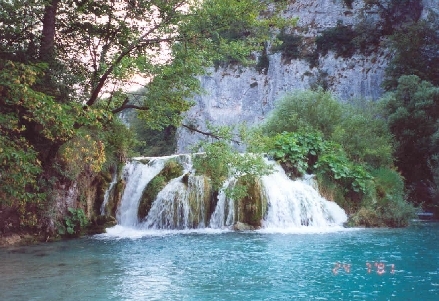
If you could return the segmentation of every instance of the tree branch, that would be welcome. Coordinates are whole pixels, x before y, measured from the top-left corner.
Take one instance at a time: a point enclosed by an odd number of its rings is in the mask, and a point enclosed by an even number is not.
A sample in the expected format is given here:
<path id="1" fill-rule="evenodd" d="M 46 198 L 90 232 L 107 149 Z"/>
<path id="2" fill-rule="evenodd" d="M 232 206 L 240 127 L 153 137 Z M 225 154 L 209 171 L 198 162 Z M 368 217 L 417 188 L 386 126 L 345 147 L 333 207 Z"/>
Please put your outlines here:
<path id="1" fill-rule="evenodd" d="M 127 104 L 125 105 L 123 105 L 113 110 L 112 111 L 113 115 L 114 114 L 118 113 L 126 109 L 132 108 L 133 109 L 145 111 L 149 110 L 149 107 L 144 107 L 135 105 Z"/>
<path id="2" fill-rule="evenodd" d="M 122 61 L 122 59 L 129 55 L 132 51 L 142 44 L 147 44 L 142 42 L 143 40 L 157 29 L 163 24 L 167 24 L 168 20 L 163 20 L 162 22 L 158 23 L 149 30 L 130 45 L 123 51 L 119 55 L 115 60 L 108 68 L 104 73 L 99 80 L 90 97 L 86 103 L 86 106 L 92 106 L 96 102 L 101 91 L 108 78 L 113 71 L 116 66 Z M 153 38 L 151 41 L 155 42 L 158 40 Z"/>
<path id="3" fill-rule="evenodd" d="M 200 134 L 214 138 L 218 140 L 222 139 L 226 139 L 231 141 L 239 145 L 241 144 L 241 142 L 237 140 L 231 138 L 227 138 L 216 134 L 211 132 L 206 132 L 185 124 L 181 124 L 181 126 L 187 128 L 189 131 L 194 132 L 200 133 Z"/>

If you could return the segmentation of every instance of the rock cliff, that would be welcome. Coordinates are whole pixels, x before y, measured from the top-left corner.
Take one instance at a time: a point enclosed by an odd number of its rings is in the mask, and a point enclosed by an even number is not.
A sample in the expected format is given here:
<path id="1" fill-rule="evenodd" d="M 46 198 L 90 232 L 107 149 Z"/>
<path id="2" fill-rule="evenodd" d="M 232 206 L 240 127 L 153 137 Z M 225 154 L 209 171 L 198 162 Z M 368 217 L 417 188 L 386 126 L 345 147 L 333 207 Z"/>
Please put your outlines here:
<path id="1" fill-rule="evenodd" d="M 385 37 L 381 37 L 377 48 L 367 53 L 355 53 L 348 57 L 330 51 L 326 54 L 317 56 L 311 65 L 305 54 L 315 51 L 315 38 L 325 30 L 341 25 L 351 27 L 360 24 L 375 25 L 382 21 L 379 9 L 375 7 L 366 7 L 363 0 L 348 1 L 340 0 L 296 0 L 291 2 L 283 13 L 284 18 L 298 18 L 298 24 L 291 32 L 301 36 L 304 45 L 301 56 L 291 59 L 285 58 L 281 52 L 267 51 L 268 63 L 263 70 L 252 67 L 244 67 L 236 65 L 230 65 L 209 70 L 209 74 L 200 78 L 205 94 L 197 96 L 194 100 L 196 104 L 187 112 L 185 122 L 195 124 L 201 129 L 205 129 L 208 123 L 216 125 L 229 125 L 243 123 L 254 125 L 260 123 L 273 108 L 277 100 L 290 91 L 301 89 L 307 89 L 318 86 L 324 86 L 342 101 L 357 98 L 376 100 L 383 94 L 382 83 L 391 54 L 385 46 Z M 186 128 L 179 128 L 177 135 L 177 152 L 188 152 L 190 146 L 201 138 L 201 135 L 189 132 Z M 436 0 L 423 0 L 420 6 L 419 17 L 428 18 L 432 11 L 439 13 Z"/>

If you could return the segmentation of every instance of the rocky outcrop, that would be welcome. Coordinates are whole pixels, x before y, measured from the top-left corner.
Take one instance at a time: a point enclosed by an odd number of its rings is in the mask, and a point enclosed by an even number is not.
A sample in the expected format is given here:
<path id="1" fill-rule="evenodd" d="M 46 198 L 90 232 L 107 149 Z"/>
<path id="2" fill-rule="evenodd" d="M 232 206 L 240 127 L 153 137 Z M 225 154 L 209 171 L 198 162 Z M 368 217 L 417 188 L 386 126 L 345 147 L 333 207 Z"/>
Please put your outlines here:
<path id="1" fill-rule="evenodd" d="M 207 123 L 215 125 L 228 125 L 244 123 L 254 125 L 262 122 L 273 108 L 277 100 L 287 93 L 299 89 L 307 89 L 317 86 L 325 86 L 343 101 L 353 98 L 361 98 L 375 100 L 379 98 L 384 92 L 381 86 L 389 60 L 391 56 L 386 48 L 381 47 L 365 55 L 357 53 L 349 57 L 343 57 L 331 52 L 317 58 L 316 64 L 312 64 L 304 57 L 290 60 L 283 58 L 281 53 L 268 53 L 268 67 L 260 72 L 253 67 L 246 68 L 235 65 L 210 70 L 209 74 L 200 78 L 201 84 L 206 93 L 195 98 L 195 106 L 187 112 L 185 122 L 196 125 L 204 131 Z M 297 0 L 292 2 L 282 15 L 287 18 L 299 17 L 298 25 L 293 31 L 304 39 L 305 44 L 309 41 L 309 52 L 313 51 L 315 37 L 326 29 L 332 28 L 340 24 L 353 26 L 362 22 L 376 23 L 381 19 L 377 8 L 366 8 L 362 0 L 352 1 L 351 8 L 342 0 Z M 179 128 L 177 135 L 177 152 L 188 152 L 191 145 L 199 140 L 203 136 L 191 132 L 184 128 Z M 433 10 L 438 14 L 437 1 L 431 0 L 424 0 L 421 18 L 428 18 Z"/>

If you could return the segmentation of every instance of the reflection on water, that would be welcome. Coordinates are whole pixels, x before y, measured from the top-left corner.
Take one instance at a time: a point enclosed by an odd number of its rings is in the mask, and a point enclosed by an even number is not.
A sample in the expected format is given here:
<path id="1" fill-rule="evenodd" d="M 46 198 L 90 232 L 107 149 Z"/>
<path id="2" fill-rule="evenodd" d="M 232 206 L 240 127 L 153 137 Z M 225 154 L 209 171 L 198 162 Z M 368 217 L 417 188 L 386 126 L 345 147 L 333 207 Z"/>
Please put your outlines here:
<path id="1" fill-rule="evenodd" d="M 141 233 L 130 238 L 122 238 L 124 229 L 118 228 L 118 236 L 107 235 L 35 246 L 5 249 L 0 250 L 0 300 L 241 300 L 439 300 L 439 223 L 419 223 L 407 229 L 368 229 L 341 231 L 330 233 L 276 233 L 203 231 L 180 232 L 176 231 Z M 383 264 L 385 273 L 379 274 L 379 264 Z"/>

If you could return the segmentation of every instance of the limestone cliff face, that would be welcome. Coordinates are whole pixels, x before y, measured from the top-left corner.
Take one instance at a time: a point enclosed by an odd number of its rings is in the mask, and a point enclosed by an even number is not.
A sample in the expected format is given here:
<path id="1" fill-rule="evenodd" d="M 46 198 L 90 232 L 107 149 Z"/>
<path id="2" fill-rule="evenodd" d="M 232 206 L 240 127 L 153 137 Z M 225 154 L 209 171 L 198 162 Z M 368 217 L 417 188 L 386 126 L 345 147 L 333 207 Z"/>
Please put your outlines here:
<path id="1" fill-rule="evenodd" d="M 314 67 L 305 59 L 284 60 L 281 53 L 274 53 L 268 52 L 269 66 L 264 72 L 259 72 L 254 68 L 247 68 L 236 66 L 221 67 L 200 78 L 202 85 L 206 93 L 195 98 L 196 105 L 186 114 L 186 122 L 196 124 L 200 129 L 205 129 L 207 123 L 218 125 L 227 125 L 243 123 L 253 125 L 262 122 L 273 108 L 277 100 L 288 92 L 299 89 L 306 89 L 323 84 L 341 100 L 347 100 L 352 98 L 377 99 L 384 93 L 381 87 L 387 65 L 392 55 L 383 46 L 368 55 L 356 54 L 348 58 L 339 57 L 332 52 L 318 58 L 318 63 Z M 298 25 L 296 31 L 306 40 L 313 41 L 317 35 L 326 29 L 335 27 L 339 24 L 348 25 L 355 25 L 361 22 L 379 22 L 380 18 L 378 10 L 365 8 L 364 1 L 360 0 L 353 1 L 352 7 L 347 7 L 344 0 L 297 0 L 291 2 L 283 16 L 287 18 L 299 17 Z M 186 129 L 180 128 L 177 135 L 177 152 L 187 152 L 192 144 L 200 139 L 201 135 L 190 133 Z M 436 0 L 423 0 L 422 18 L 427 18 L 432 10 L 439 11 Z M 310 52 L 314 46 L 310 42 Z"/>

